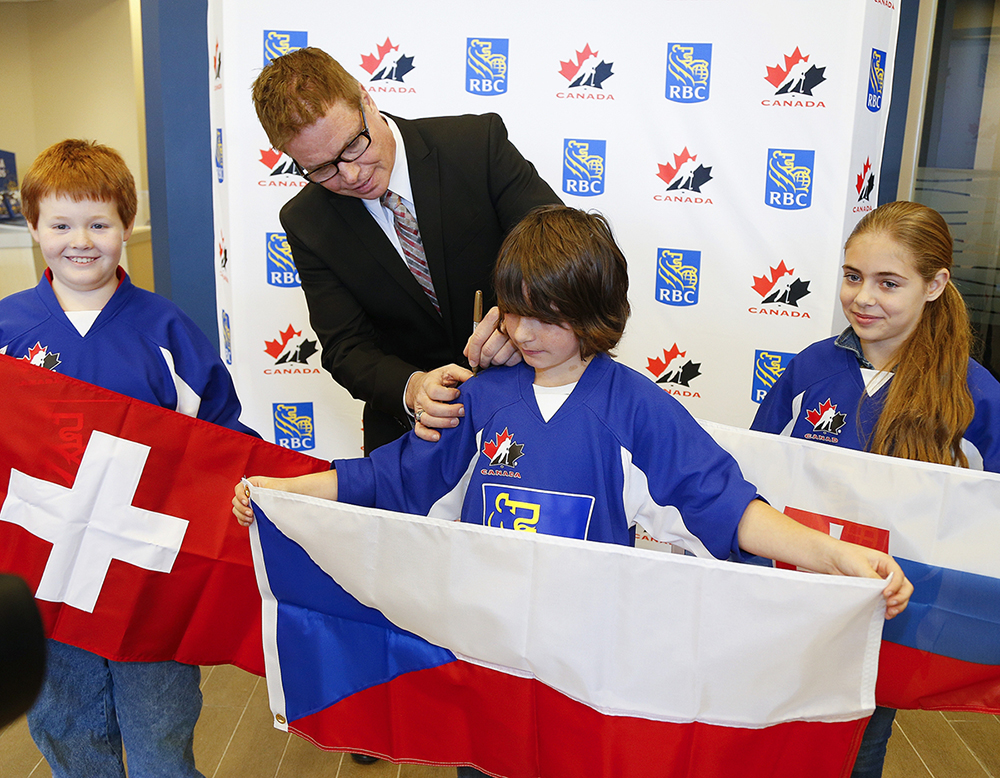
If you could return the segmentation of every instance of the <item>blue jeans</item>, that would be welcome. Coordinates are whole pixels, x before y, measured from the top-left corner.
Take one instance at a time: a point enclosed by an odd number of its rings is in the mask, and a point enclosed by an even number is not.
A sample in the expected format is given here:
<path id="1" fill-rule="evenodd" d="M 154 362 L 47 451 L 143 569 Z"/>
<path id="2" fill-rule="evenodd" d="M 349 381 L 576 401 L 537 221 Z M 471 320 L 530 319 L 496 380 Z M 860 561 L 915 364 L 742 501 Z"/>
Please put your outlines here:
<path id="1" fill-rule="evenodd" d="M 200 667 L 172 662 L 113 662 L 87 651 L 49 639 L 47 643 L 48 652 L 46 676 L 41 693 L 27 716 L 31 736 L 49 765 L 54 778 L 125 778 L 122 747 L 126 750 L 130 778 L 205 778 L 194 768 L 193 733 L 201 708 Z"/>
<path id="2" fill-rule="evenodd" d="M 888 741 L 891 735 L 893 721 L 897 710 L 877 706 L 866 727 L 851 778 L 881 778 Z"/>

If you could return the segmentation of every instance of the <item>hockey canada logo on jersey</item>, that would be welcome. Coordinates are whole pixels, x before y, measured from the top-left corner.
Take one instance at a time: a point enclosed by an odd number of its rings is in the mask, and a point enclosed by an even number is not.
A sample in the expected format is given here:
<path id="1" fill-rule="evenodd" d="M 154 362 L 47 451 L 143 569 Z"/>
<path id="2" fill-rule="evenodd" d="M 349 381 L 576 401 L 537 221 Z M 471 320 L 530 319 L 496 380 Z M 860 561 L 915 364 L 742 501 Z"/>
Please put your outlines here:
<path id="1" fill-rule="evenodd" d="M 606 140 L 564 139 L 563 191 L 568 194 L 587 197 L 604 194 L 605 174 Z"/>
<path id="2" fill-rule="evenodd" d="M 857 200 L 857 205 L 852 209 L 856 213 L 863 213 L 873 210 L 870 199 L 875 186 L 875 175 L 870 161 L 870 157 L 867 157 L 861 170 L 857 175 L 855 189 L 858 195 Z"/>
<path id="3" fill-rule="evenodd" d="M 472 94 L 483 96 L 492 96 L 506 93 L 507 88 L 508 57 L 509 39 L 500 39 L 468 38 L 466 54 L 466 91 Z"/>
<path id="4" fill-rule="evenodd" d="M 388 36 L 384 43 L 377 46 L 376 52 L 361 56 L 361 68 L 371 75 L 370 82 L 395 82 L 390 84 L 369 85 L 365 87 L 369 92 L 415 92 L 414 88 L 403 85 L 404 77 L 414 69 L 413 62 L 414 58 L 401 52 L 398 45 L 393 45 Z"/>
<path id="5" fill-rule="evenodd" d="M 829 398 L 816 409 L 807 410 L 805 415 L 808 422 L 813 425 L 813 433 L 807 433 L 804 437 L 825 442 L 838 442 L 839 438 L 837 436 L 846 422 L 846 414 L 839 412 L 836 405 Z"/>
<path id="6" fill-rule="evenodd" d="M 263 370 L 265 375 L 312 374 L 321 374 L 320 369 L 309 365 L 308 360 L 319 351 L 317 339 L 302 338 L 302 331 L 296 330 L 290 323 L 277 339 L 265 341 L 265 352 L 274 359 L 274 367 Z"/>
<path id="7" fill-rule="evenodd" d="M 664 390 L 675 396 L 700 398 L 700 394 L 690 389 L 691 381 L 701 375 L 701 363 L 696 363 L 687 357 L 687 351 L 680 351 L 675 342 L 670 350 L 663 349 L 663 358 L 647 358 L 647 371 L 651 373 Z"/>
<path id="8" fill-rule="evenodd" d="M 658 164 L 657 177 L 667 184 L 666 191 L 672 194 L 656 194 L 654 200 L 664 202 L 678 202 L 709 205 L 713 204 L 711 198 L 703 196 L 702 187 L 712 180 L 712 167 L 698 162 L 698 156 L 690 153 L 686 145 L 680 154 L 674 153 L 672 164 Z"/>
<path id="9" fill-rule="evenodd" d="M 30 364 L 42 367 L 53 371 L 61 362 L 59 353 L 48 352 L 48 346 L 43 346 L 37 341 L 36 345 L 30 349 L 26 355 L 20 358 L 20 360 L 29 362 Z"/>
<path id="10" fill-rule="evenodd" d="M 591 50 L 588 42 L 582 51 L 576 51 L 576 60 L 560 61 L 560 73 L 569 83 L 569 91 L 559 91 L 556 96 L 561 99 L 614 100 L 614 95 L 604 91 L 603 83 L 613 75 L 612 68 L 613 64 L 598 58 L 599 51 Z"/>
<path id="11" fill-rule="evenodd" d="M 483 447 L 482 454 L 489 459 L 490 469 L 482 468 L 481 475 L 502 476 L 521 478 L 520 473 L 513 471 L 508 471 L 491 468 L 498 467 L 507 467 L 512 468 L 516 466 L 517 460 L 523 456 L 523 445 L 516 443 L 506 426 L 502 433 L 497 433 L 493 440 L 488 440 Z"/>
<path id="12" fill-rule="evenodd" d="M 753 276 L 754 283 L 751 288 L 762 298 L 760 306 L 750 306 L 748 313 L 810 319 L 809 313 L 799 309 L 799 301 L 809 293 L 809 282 L 795 276 L 794 269 L 787 268 L 782 260 L 777 267 L 769 267 L 769 274 L 761 277 Z"/>
<path id="13" fill-rule="evenodd" d="M 669 43 L 667 53 L 667 68 L 665 97 L 671 101 L 681 103 L 695 103 L 707 101 L 710 96 L 711 64 L 712 58 L 712 44 L 680 43 Z"/>
<path id="14" fill-rule="evenodd" d="M 814 99 L 813 90 L 826 80 L 825 69 L 809 63 L 809 56 L 802 54 L 797 46 L 792 54 L 784 56 L 783 65 L 767 66 L 767 74 L 764 79 L 775 88 L 775 99 L 762 99 L 761 104 L 766 107 L 821 108 L 826 107 L 822 101 Z"/>

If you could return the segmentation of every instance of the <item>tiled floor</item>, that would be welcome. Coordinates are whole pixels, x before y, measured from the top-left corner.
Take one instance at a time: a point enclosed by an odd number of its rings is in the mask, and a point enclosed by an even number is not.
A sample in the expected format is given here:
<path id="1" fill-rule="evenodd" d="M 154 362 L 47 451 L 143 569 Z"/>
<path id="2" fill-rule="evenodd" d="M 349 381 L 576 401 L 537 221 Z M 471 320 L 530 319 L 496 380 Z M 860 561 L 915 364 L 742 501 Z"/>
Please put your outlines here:
<path id="1" fill-rule="evenodd" d="M 323 752 L 302 739 L 273 730 L 263 680 L 230 666 L 203 669 L 204 708 L 196 731 L 195 751 L 199 769 L 209 778 L 451 778 L 456 774 L 454 768 L 407 765 L 397 766 L 383 761 L 371 766 L 358 766 L 349 756 Z M 1000 718 L 991 715 L 902 711 L 897 717 L 883 778 L 1000 778 Z M 51 773 L 31 741 L 24 717 L 0 732 L 0 778 L 50 778 Z"/>

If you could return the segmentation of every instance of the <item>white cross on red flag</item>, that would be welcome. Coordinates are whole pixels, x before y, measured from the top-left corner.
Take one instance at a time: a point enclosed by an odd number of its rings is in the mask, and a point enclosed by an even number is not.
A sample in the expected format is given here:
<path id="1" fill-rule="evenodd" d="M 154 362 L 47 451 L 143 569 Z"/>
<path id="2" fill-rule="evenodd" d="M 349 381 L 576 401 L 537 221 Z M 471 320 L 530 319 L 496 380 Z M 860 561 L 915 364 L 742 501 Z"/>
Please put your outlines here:
<path id="1" fill-rule="evenodd" d="M 0 390 L 5 400 L 4 434 L 0 436 L 0 570 L 21 575 L 35 592 L 48 636 L 115 660 L 156 661 L 171 659 L 191 664 L 232 664 L 263 675 L 260 629 L 261 612 L 248 539 L 231 514 L 232 489 L 243 475 L 274 474 L 295 475 L 327 469 L 328 463 L 252 437 L 96 387 L 8 357 L 0 356 Z"/>

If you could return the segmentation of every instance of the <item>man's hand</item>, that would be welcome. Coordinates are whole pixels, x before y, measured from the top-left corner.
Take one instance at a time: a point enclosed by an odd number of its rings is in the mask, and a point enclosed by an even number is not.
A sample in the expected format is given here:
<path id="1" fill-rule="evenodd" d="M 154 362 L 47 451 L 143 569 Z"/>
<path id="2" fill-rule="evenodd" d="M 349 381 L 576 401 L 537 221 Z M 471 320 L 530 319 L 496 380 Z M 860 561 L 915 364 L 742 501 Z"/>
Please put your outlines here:
<path id="1" fill-rule="evenodd" d="M 505 334 L 499 329 L 500 323 L 500 317 L 498 307 L 493 307 L 486 314 L 469 339 L 463 353 L 467 358 L 471 366 L 475 369 L 488 367 L 492 365 L 515 365 L 521 361 L 521 354 Z"/>
<path id="2" fill-rule="evenodd" d="M 426 373 L 418 372 L 412 375 L 406 387 L 405 400 L 407 407 L 412 408 L 415 416 L 415 432 L 421 439 L 433 442 L 441 438 L 437 429 L 456 427 L 464 413 L 464 405 L 455 401 L 461 395 L 458 386 L 474 374 L 468 370 L 453 363 Z"/>

